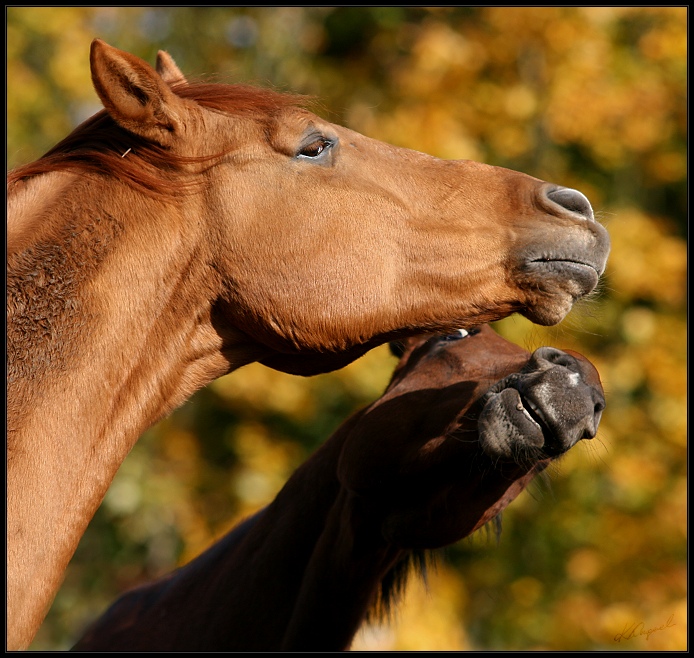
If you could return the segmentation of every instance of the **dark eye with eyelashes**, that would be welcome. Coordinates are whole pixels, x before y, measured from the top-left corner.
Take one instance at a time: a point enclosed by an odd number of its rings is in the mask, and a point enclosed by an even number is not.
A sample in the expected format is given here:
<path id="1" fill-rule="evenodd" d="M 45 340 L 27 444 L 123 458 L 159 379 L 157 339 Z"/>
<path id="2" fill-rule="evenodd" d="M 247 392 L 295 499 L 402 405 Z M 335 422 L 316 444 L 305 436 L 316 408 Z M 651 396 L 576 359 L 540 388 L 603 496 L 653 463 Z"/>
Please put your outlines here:
<path id="1" fill-rule="evenodd" d="M 459 329 L 452 333 L 444 335 L 438 337 L 438 340 L 446 342 L 456 341 L 476 334 L 480 332 L 480 328 L 471 328 L 469 329 Z"/>
<path id="2" fill-rule="evenodd" d="M 297 156 L 300 157 L 313 159 L 318 158 L 334 146 L 334 141 L 324 137 L 319 137 L 302 147 L 298 152 Z"/>
<path id="3" fill-rule="evenodd" d="M 448 334 L 433 335 L 424 343 L 429 346 L 439 346 L 445 343 L 458 341 L 480 333 L 481 329 L 478 327 L 474 327 L 467 329 L 462 329 L 462 328 Z"/>

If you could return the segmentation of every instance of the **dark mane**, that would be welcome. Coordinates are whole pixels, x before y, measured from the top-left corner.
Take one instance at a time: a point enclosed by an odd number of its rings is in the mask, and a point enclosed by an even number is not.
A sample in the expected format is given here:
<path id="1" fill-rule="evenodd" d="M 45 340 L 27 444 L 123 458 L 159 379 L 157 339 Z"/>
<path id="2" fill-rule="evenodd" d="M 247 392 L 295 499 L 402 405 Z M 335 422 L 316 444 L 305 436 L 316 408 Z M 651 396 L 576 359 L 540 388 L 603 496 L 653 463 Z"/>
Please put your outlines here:
<path id="1" fill-rule="evenodd" d="M 426 581 L 427 567 L 436 563 L 436 555 L 433 551 L 415 550 L 406 552 L 400 560 L 394 564 L 381 580 L 374 599 L 366 613 L 366 620 L 370 622 L 382 622 L 388 620 L 394 608 L 403 596 L 410 576 L 416 573 Z"/>
<path id="2" fill-rule="evenodd" d="M 185 165 L 204 162 L 225 154 L 211 153 L 205 156 L 189 157 L 177 155 L 120 127 L 103 109 L 82 123 L 38 160 L 19 167 L 8 173 L 7 181 L 8 191 L 19 181 L 49 172 L 70 170 L 76 173 L 113 176 L 152 196 L 166 197 L 194 187 L 194 182 L 186 184 L 173 175 L 180 172 Z M 208 109 L 245 117 L 252 115 L 254 119 L 261 122 L 270 120 L 280 109 L 294 106 L 305 107 L 309 97 L 284 93 L 248 85 L 193 82 L 175 85 L 171 88 L 181 98 L 193 100 Z"/>
<path id="3" fill-rule="evenodd" d="M 381 580 L 375 597 L 367 611 L 366 620 L 373 623 L 383 622 L 387 620 L 405 592 L 410 576 L 417 575 L 426 582 L 429 567 L 436 567 L 441 552 L 434 550 L 414 550 L 406 552 L 399 561 L 394 564 Z M 485 532 L 488 539 L 492 537 L 499 543 L 502 527 L 502 513 L 499 513 L 476 532 Z"/>

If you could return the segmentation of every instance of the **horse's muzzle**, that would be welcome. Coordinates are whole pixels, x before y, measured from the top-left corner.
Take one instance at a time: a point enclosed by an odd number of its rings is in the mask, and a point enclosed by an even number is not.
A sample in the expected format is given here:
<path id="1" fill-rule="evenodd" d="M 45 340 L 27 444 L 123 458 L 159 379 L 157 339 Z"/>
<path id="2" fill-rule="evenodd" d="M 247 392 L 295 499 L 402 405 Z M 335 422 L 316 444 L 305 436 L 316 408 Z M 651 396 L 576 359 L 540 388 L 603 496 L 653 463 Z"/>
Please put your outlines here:
<path id="1" fill-rule="evenodd" d="M 519 462 L 529 459 L 542 459 L 561 455 L 582 439 L 595 438 L 605 403 L 603 392 L 587 375 L 586 369 L 578 358 L 555 348 L 543 347 L 535 351 L 521 372 L 503 379 L 490 390 L 479 420 L 480 443 L 484 451 L 492 458 Z"/>

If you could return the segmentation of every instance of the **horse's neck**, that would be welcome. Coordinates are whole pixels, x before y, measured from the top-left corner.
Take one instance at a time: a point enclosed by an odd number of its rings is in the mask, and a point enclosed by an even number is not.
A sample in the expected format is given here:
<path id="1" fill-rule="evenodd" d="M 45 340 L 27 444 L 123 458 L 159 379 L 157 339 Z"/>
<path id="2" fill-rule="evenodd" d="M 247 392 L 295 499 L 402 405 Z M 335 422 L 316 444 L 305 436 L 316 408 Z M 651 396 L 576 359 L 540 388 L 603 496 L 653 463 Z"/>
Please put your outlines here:
<path id="1" fill-rule="evenodd" d="M 240 543 L 236 543 L 233 531 L 224 541 L 235 542 L 233 551 L 214 549 L 215 566 L 204 555 L 198 564 L 192 563 L 189 577 L 203 592 L 218 591 L 213 598 L 197 597 L 195 605 L 210 608 L 204 613 L 213 643 L 202 646 L 199 626 L 194 624 L 196 635 L 193 646 L 200 650 L 230 650 L 254 647 L 258 650 L 346 650 L 366 616 L 383 577 L 403 553 L 383 540 L 378 521 L 372 510 L 362 509 L 359 502 L 339 483 L 337 472 L 342 448 L 360 414 L 347 421 L 290 479 L 272 503 L 256 517 Z M 220 629 L 226 629 L 227 637 L 220 637 Z M 190 588 L 184 587 L 182 591 L 190 596 Z"/>
<path id="2" fill-rule="evenodd" d="M 332 510 L 339 497 L 340 487 L 336 475 L 341 443 L 335 435 L 297 470 L 270 505 L 252 519 L 250 527 L 235 530 L 179 572 L 176 589 L 166 584 L 162 608 L 179 610 L 181 614 L 179 629 L 184 636 L 177 638 L 174 644 L 196 650 L 218 651 L 243 650 L 281 650 L 287 630 L 297 614 L 297 604 L 317 546 L 320 542 Z M 160 610 L 152 609 L 153 623 Z M 333 605 L 328 596 L 323 605 Z M 155 637 L 152 649 L 158 645 Z"/>
<path id="3" fill-rule="evenodd" d="M 305 570 L 292 615 L 283 637 L 282 650 L 291 651 L 347 650 L 375 600 L 383 578 L 404 555 L 404 551 L 386 541 L 382 536 L 378 518 L 366 502 L 358 499 L 342 488 L 325 520 L 323 528 Z"/>
<path id="4" fill-rule="evenodd" d="M 117 601 L 75 647 L 79 650 L 189 650 L 193 651 L 334 650 L 347 649 L 364 618 L 380 581 L 400 553 L 385 544 L 377 528 L 369 527 L 362 510 L 354 508 L 350 495 L 341 487 L 336 474 L 344 440 L 348 437 L 354 418 L 347 422 L 294 474 L 269 506 L 234 530 L 172 576 L 130 592 Z"/>
<path id="5" fill-rule="evenodd" d="M 232 350 L 221 355 L 222 340 L 212 327 L 210 278 L 190 247 L 196 241 L 177 232 L 176 217 L 156 217 L 151 201 L 137 196 L 115 203 L 104 190 L 88 189 L 95 181 L 55 179 L 44 180 L 10 193 L 8 228 L 7 322 L 8 375 L 8 531 L 10 628 L 35 627 L 56 589 L 64 569 L 116 471 L 141 432 L 212 379 L 243 364 L 243 354 L 235 364 Z"/>

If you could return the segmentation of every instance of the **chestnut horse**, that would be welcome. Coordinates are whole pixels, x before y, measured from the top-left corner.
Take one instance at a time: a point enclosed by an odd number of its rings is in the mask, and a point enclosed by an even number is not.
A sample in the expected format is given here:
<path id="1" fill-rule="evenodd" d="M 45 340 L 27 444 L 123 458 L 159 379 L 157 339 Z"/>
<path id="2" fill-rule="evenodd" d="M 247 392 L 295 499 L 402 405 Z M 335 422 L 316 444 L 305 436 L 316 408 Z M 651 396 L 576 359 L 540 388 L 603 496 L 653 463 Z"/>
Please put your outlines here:
<path id="1" fill-rule="evenodd" d="M 605 267 L 610 242 L 583 194 L 508 170 L 466 161 L 447 161 L 381 143 L 324 120 L 304 109 L 301 98 L 246 86 L 188 82 L 167 54 L 159 53 L 157 71 L 138 58 L 95 39 L 90 56 L 92 82 L 104 108 L 38 160 L 8 174 L 7 280 L 8 426 L 8 648 L 26 648 L 42 620 L 74 550 L 118 468 L 141 433 L 212 380 L 254 360 L 290 373 L 307 375 L 341 367 L 377 345 L 404 336 L 494 320 L 518 311 L 539 324 L 559 323 L 577 299 L 592 291 Z"/>
<path id="2" fill-rule="evenodd" d="M 292 477 L 270 505 L 232 531 L 195 560 L 161 580 L 140 587 L 119 598 L 73 648 L 86 651 L 345 651 L 374 603 L 386 608 L 403 583 L 409 564 L 423 564 L 424 549 L 437 548 L 462 539 L 497 515 L 542 469 L 580 440 L 594 438 L 605 402 L 598 374 L 583 356 L 544 346 L 530 355 L 485 326 L 451 335 L 407 340 L 407 348 L 385 393 L 380 399 L 348 420 Z"/>

